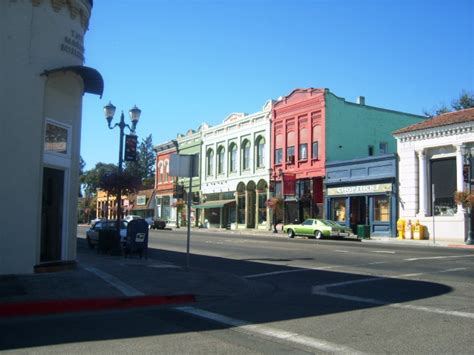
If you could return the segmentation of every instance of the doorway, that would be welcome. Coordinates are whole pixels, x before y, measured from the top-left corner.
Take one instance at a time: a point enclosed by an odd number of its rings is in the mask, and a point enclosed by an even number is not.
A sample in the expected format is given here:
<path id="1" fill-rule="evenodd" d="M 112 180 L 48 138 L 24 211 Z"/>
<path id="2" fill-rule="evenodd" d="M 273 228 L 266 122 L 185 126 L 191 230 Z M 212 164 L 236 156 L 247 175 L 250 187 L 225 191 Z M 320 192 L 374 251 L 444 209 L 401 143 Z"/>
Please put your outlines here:
<path id="1" fill-rule="evenodd" d="M 42 202 L 41 229 L 41 239 L 40 262 L 48 262 L 61 260 L 62 241 L 63 212 L 64 190 L 64 170 L 49 168 L 44 168 L 43 177 Z"/>
<path id="2" fill-rule="evenodd" d="M 355 234 L 357 231 L 357 225 L 364 225 L 368 224 L 367 213 L 366 196 L 356 196 L 350 198 L 350 226 Z"/>

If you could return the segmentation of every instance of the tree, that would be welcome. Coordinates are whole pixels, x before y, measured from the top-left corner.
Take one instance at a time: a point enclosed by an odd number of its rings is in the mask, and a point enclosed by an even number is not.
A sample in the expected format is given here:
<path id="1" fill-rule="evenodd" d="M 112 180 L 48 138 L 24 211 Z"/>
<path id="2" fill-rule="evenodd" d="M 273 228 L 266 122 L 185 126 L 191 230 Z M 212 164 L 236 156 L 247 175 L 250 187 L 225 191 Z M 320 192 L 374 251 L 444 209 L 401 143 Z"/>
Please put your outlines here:
<path id="1" fill-rule="evenodd" d="M 151 134 L 145 138 L 144 138 L 137 149 L 137 161 L 125 163 L 125 171 L 131 175 L 140 178 L 141 184 L 144 189 L 150 188 L 154 188 L 155 166 L 155 153 L 153 149 L 152 136 Z"/>
<path id="2" fill-rule="evenodd" d="M 104 191 L 113 196 L 117 196 L 120 187 L 122 194 L 129 195 L 136 192 L 141 186 L 140 178 L 133 175 L 128 172 L 124 171 L 120 175 L 116 172 L 108 173 L 101 176 L 99 184 L 99 188 Z"/>
<path id="3" fill-rule="evenodd" d="M 82 192 L 82 182 L 84 174 L 84 169 L 86 164 L 82 157 L 83 156 L 80 156 L 79 167 L 79 186 L 78 197 L 81 198 L 83 197 Z"/>
<path id="4" fill-rule="evenodd" d="M 95 195 L 97 190 L 100 186 L 101 180 L 104 175 L 108 174 L 117 173 L 117 166 L 114 164 L 106 164 L 100 162 L 96 164 L 95 168 L 85 172 L 82 177 L 81 182 L 84 186 L 85 195 L 88 196 Z"/>
<path id="5" fill-rule="evenodd" d="M 474 94 L 466 91 L 462 90 L 461 94 L 460 94 L 458 99 L 454 99 L 451 103 L 451 108 L 449 108 L 444 104 L 436 108 L 429 110 L 423 110 L 423 112 L 426 116 L 431 117 L 437 116 L 446 113 L 453 111 L 457 111 L 465 109 L 474 107 Z"/>

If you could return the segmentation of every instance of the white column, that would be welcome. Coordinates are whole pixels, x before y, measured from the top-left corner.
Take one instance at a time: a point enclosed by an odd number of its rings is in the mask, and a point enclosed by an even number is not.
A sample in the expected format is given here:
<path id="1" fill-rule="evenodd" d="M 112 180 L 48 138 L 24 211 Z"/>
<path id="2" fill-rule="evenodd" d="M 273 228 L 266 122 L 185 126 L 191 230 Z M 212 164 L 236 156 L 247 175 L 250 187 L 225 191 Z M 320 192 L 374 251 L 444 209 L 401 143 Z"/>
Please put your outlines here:
<path id="1" fill-rule="evenodd" d="M 425 151 L 422 149 L 416 151 L 418 157 L 419 169 L 418 168 L 419 174 L 419 187 L 418 185 L 419 193 L 419 206 L 418 217 L 425 217 L 427 210 L 427 193 L 426 195 L 427 187 L 427 178 L 426 174 L 427 170 L 426 163 L 426 156 Z"/>
<path id="2" fill-rule="evenodd" d="M 465 187 L 463 175 L 463 171 L 464 159 L 462 153 L 462 146 L 460 143 L 459 145 L 455 145 L 456 151 L 456 179 L 457 185 L 456 190 L 459 191 L 464 191 Z M 461 204 L 457 204 L 457 214 L 462 215 L 464 215 L 465 211 Z"/>

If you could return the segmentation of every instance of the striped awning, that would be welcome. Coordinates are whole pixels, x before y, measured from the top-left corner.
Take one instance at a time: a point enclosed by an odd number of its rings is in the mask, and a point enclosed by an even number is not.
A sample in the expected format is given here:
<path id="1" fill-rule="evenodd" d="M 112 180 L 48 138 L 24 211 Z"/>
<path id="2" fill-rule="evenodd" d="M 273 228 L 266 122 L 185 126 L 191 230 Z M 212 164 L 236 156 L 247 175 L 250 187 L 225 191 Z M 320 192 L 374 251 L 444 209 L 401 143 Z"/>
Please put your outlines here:
<path id="1" fill-rule="evenodd" d="M 201 208 L 205 209 L 214 208 L 221 208 L 228 204 L 233 203 L 235 203 L 235 200 L 233 199 L 229 200 L 223 200 L 207 201 L 201 204 L 197 205 L 193 205 L 194 208 Z"/>

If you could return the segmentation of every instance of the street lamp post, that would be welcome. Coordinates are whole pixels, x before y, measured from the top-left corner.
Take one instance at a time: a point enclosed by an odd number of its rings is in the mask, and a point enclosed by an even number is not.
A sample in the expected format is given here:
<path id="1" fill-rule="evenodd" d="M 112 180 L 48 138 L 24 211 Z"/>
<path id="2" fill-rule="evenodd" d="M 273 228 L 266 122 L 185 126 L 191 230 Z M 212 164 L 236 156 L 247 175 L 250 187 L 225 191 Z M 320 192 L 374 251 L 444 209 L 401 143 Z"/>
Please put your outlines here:
<path id="1" fill-rule="evenodd" d="M 120 230 L 122 210 L 121 200 L 122 194 L 121 178 L 123 170 L 123 155 L 124 129 L 128 128 L 131 133 L 135 135 L 135 130 L 141 114 L 141 110 L 135 105 L 132 109 L 129 110 L 129 114 L 132 125 L 131 127 L 125 123 L 123 110 L 121 113 L 120 122 L 112 126 L 111 125 L 112 120 L 115 113 L 116 107 L 109 101 L 108 105 L 104 106 L 104 114 L 108 124 L 109 129 L 113 129 L 118 126 L 120 130 L 119 143 L 119 150 L 118 173 L 118 185 L 119 183 L 117 194 L 117 232 L 120 240 Z"/>
<path id="2" fill-rule="evenodd" d="M 467 179 L 468 187 L 468 191 L 469 195 L 472 193 L 471 186 L 472 159 L 474 155 L 474 147 L 468 147 L 462 144 L 461 151 L 462 149 L 462 154 L 465 158 L 465 162 L 468 166 L 468 175 Z M 468 228 L 467 241 L 466 239 L 465 244 L 470 245 L 474 245 L 474 241 L 472 233 L 472 211 L 471 202 L 470 200 L 467 206 Z"/>

